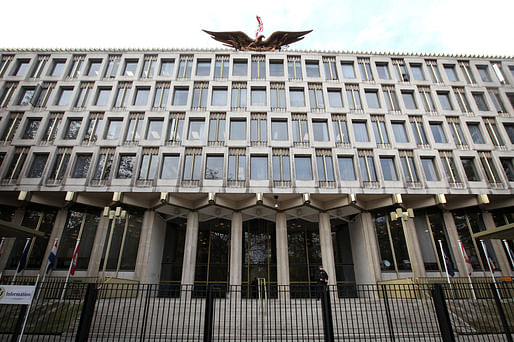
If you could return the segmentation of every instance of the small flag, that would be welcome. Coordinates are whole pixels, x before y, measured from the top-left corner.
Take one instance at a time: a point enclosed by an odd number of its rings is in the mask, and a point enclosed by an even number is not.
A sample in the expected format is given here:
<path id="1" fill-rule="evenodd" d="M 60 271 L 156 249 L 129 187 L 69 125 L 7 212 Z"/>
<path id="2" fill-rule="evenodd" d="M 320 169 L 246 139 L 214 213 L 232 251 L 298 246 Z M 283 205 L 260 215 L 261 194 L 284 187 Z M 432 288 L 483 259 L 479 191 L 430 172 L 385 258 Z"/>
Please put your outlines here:
<path id="1" fill-rule="evenodd" d="M 30 244 L 31 238 L 27 238 L 27 240 L 23 251 L 19 261 L 17 269 L 17 273 L 21 272 L 25 267 L 27 262 L 27 258 L 30 247 Z"/>
<path id="2" fill-rule="evenodd" d="M 79 246 L 80 244 L 78 240 L 73 254 L 73 255 L 71 263 L 70 274 L 73 275 L 74 275 L 75 271 L 77 267 L 78 255 Z"/>
<path id="3" fill-rule="evenodd" d="M 56 239 L 48 258 L 48 264 L 46 272 L 48 273 L 51 270 L 55 268 L 56 262 L 56 257 L 58 245 L 58 240 Z"/>
<path id="4" fill-rule="evenodd" d="M 455 272 L 453 266 L 450 259 L 446 256 L 446 253 L 445 253 L 441 243 L 441 240 L 439 240 L 440 243 L 442 256 L 446 265 L 447 271 L 449 276 L 453 277 L 455 276 Z"/>
<path id="5" fill-rule="evenodd" d="M 256 33 L 256 38 L 258 37 L 259 33 L 262 33 L 263 31 L 263 23 L 261 18 L 259 17 L 261 16 L 256 16 L 256 18 L 258 22 L 258 27 Z"/>
<path id="6" fill-rule="evenodd" d="M 460 244 L 462 255 L 465 261 L 467 270 L 468 270 L 468 274 L 471 275 L 473 271 L 473 268 L 469 258 L 468 257 L 463 245 L 461 241 Z"/>

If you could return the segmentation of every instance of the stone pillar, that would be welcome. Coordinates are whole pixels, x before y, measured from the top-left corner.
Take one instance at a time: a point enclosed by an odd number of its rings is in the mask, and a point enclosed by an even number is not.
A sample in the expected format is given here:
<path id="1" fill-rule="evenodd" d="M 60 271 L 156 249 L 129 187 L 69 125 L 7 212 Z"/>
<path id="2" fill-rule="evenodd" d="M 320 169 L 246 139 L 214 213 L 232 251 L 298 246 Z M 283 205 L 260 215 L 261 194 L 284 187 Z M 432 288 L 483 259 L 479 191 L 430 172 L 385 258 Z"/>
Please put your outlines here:
<path id="1" fill-rule="evenodd" d="M 197 245 L 198 239 L 199 223 L 198 212 L 194 211 L 190 211 L 187 217 L 184 256 L 183 261 L 182 274 L 181 285 L 194 285 L 194 280 L 196 261 Z"/>
<path id="2" fill-rule="evenodd" d="M 459 243 L 458 244 L 459 237 L 453 216 L 450 211 L 444 210 L 443 215 L 444 222 L 448 236 L 449 244 L 449 248 L 451 248 L 454 256 L 456 260 L 456 267 L 459 272 L 459 276 L 466 277 L 468 273 L 465 261 L 462 255 Z"/>
<path id="3" fill-rule="evenodd" d="M 403 228 L 408 250 L 413 276 L 416 278 L 421 277 L 425 277 L 426 275 L 423 259 L 420 247 L 414 220 L 410 218 L 406 220 L 399 218 L 402 222 L 402 226 Z"/>
<path id="4" fill-rule="evenodd" d="M 336 285 L 336 273 L 334 257 L 333 245 L 331 232 L 330 215 L 327 213 L 321 212 L 319 215 L 319 225 L 320 243 L 322 258 L 322 262 L 325 269 L 329 276 L 328 283 L 330 285 Z"/>
<path id="5" fill-rule="evenodd" d="M 277 281 L 278 285 L 289 285 L 290 283 L 288 249 L 287 226 L 287 221 L 285 213 L 276 213 L 276 239 L 277 261 Z"/>
<path id="6" fill-rule="evenodd" d="M 490 241 L 498 261 L 498 265 L 496 265 L 501 271 L 503 276 L 512 276 L 512 270 L 511 272 L 510 262 L 507 255 L 505 253 L 503 246 L 502 247 L 503 242 L 498 239 L 494 239 Z M 483 221 L 487 230 L 496 228 L 491 212 L 483 212 L 482 215 Z M 487 260 L 484 260 L 485 266 L 488 272 Z M 480 241 L 476 241 L 480 248 L 482 248 Z"/>
<path id="7" fill-rule="evenodd" d="M 2 254 L 0 257 L 0 273 L 2 273 L 5 269 L 15 242 L 16 238 L 12 237 L 5 237 L 4 242 L 4 244 Z"/>
<path id="8" fill-rule="evenodd" d="M 239 212 L 233 212 L 232 216 L 231 227 L 230 255 L 230 267 L 229 276 L 230 274 L 229 285 L 232 286 L 241 286 L 242 270 L 242 237 L 243 233 L 242 220 L 242 214 Z"/>
<path id="9" fill-rule="evenodd" d="M 48 257 L 50 253 L 56 238 L 59 239 L 59 245 L 61 240 L 68 213 L 68 208 L 62 208 L 58 210 L 52 229 L 48 242 L 44 256 L 41 264 L 40 271 L 40 276 L 42 277 L 46 269 L 48 261 Z"/>
<path id="10" fill-rule="evenodd" d="M 355 276 L 355 280 L 357 284 L 374 284 L 381 279 L 380 261 L 377 243 L 375 236 L 375 231 L 371 213 L 367 212 L 362 212 L 351 221 L 349 225 L 349 231 L 351 242 Z"/>
<path id="11" fill-rule="evenodd" d="M 138 252 L 134 277 L 143 283 L 155 284 L 159 282 L 160 278 L 161 264 L 166 232 L 166 222 L 153 210 L 146 210 L 144 214 L 143 222 L 141 230 L 141 237 L 138 248 Z"/>
<path id="12" fill-rule="evenodd" d="M 88 270 L 87 277 L 98 277 L 99 275 L 100 264 L 104 248 L 104 244 L 106 240 L 107 235 L 109 232 L 111 222 L 108 217 L 104 217 L 102 213 L 98 224 L 89 262 L 88 266 Z"/>

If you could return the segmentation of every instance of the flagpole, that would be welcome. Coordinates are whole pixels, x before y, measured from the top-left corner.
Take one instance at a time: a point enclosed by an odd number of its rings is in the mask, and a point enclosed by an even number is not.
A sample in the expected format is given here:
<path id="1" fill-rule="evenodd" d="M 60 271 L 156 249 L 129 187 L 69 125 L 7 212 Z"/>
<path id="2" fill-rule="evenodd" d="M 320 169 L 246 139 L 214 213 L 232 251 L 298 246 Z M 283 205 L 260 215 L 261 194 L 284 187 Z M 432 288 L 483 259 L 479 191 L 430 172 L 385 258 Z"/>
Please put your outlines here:
<path id="1" fill-rule="evenodd" d="M 466 272 L 467 276 L 472 292 L 474 300 L 477 300 L 475 292 L 471 279 L 469 271 L 466 269 Z M 461 254 L 466 264 L 466 260 L 467 258 L 464 254 L 464 247 L 461 241 L 462 240 L 457 240 L 458 243 L 460 248 Z M 465 267 L 467 268 L 467 266 Z"/>
<path id="2" fill-rule="evenodd" d="M 445 270 L 448 284 L 451 286 L 450 276 L 449 276 L 446 259 L 446 255 L 445 255 L 441 240 L 438 240 L 438 241 L 442 255 L 443 259 L 444 265 Z"/>
<path id="3" fill-rule="evenodd" d="M 27 309 L 25 316 L 24 322 L 20 334 L 18 341 L 19 342 L 21 342 L 23 337 L 25 328 L 27 323 L 28 318 L 33 301 L 33 298 L 32 300 L 28 306 Z M 37 287 L 39 280 L 40 276 L 38 273 L 35 285 L 35 287 Z"/>
<path id="4" fill-rule="evenodd" d="M 497 285 L 492 268 L 490 260 L 485 243 L 483 240 L 480 240 L 487 262 L 490 274 L 493 282 L 495 286 L 496 291 L 500 300 L 502 299 L 498 289 Z"/>
<path id="5" fill-rule="evenodd" d="M 79 246 L 80 239 L 77 239 L 75 247 L 73 251 L 73 253 L 68 271 L 63 290 L 61 297 L 61 301 L 63 300 L 69 279 L 74 260 L 75 253 L 77 250 L 78 244 Z"/>
<path id="6" fill-rule="evenodd" d="M 47 274 L 49 270 L 50 264 L 50 260 L 51 259 L 47 258 L 47 265 L 45 269 L 38 293 L 36 299 L 36 303 L 39 298 L 42 287 L 44 285 Z M 50 253 L 52 253 L 53 247 L 57 245 L 59 239 L 57 238 L 56 238 L 53 245 L 52 244 L 52 249 Z"/>
<path id="7" fill-rule="evenodd" d="M 3 253 L 3 249 L 5 244 L 5 239 L 3 236 L 0 242 L 0 258 Z M 1 271 L 0 274 L 0 282 L 1 282 L 3 271 Z"/>
<path id="8" fill-rule="evenodd" d="M 511 262 L 511 266 L 514 267 L 514 262 L 512 254 L 509 246 L 507 242 L 507 240 L 503 239 L 505 240 L 502 240 L 509 256 L 510 262 Z"/>
<path id="9" fill-rule="evenodd" d="M 25 245 L 22 252 L 22 256 L 19 261 L 12 280 L 11 284 L 14 285 L 15 280 L 17 276 L 19 267 L 20 267 L 21 260 L 25 251 L 25 250 L 30 242 L 31 238 L 27 238 L 26 241 Z M 26 260 L 25 263 L 27 262 Z"/>

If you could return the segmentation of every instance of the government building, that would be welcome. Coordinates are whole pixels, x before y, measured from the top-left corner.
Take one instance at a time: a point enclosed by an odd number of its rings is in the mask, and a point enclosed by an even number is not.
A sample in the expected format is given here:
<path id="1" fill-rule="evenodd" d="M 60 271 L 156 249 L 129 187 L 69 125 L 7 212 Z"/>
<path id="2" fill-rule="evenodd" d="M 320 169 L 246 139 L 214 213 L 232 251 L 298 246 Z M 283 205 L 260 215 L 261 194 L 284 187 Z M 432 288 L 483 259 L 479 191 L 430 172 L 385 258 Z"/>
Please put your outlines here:
<path id="1" fill-rule="evenodd" d="M 115 278 L 143 283 L 247 285 L 262 283 L 283 285 L 316 284 L 319 265 L 326 267 L 330 284 L 369 284 L 411 278 L 446 277 L 447 272 L 460 276 L 489 277 L 490 264 L 498 277 L 512 276 L 514 200 L 514 57 L 488 56 L 306 51 L 243 52 L 226 49 L 98 50 L 66 50 L 0 49 L 0 235 L 3 239 L 0 266 L 3 277 L 12 278 L 26 244 L 28 248 L 26 268 L 17 276 L 43 275 L 52 246 L 58 241 L 57 262 L 50 276 L 66 278 L 75 249 L 78 245 L 77 269 L 72 278 Z"/>

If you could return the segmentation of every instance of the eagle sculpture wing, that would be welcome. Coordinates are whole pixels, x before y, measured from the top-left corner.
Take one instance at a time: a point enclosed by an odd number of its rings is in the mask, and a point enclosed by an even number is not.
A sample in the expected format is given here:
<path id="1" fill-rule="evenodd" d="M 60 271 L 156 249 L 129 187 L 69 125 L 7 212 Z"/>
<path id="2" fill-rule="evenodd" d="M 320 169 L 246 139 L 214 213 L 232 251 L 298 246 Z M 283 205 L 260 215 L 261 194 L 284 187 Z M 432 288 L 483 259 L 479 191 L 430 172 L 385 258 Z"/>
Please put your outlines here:
<path id="1" fill-rule="evenodd" d="M 274 47 L 275 49 L 279 49 L 283 46 L 296 42 L 303 39 L 305 35 L 313 31 L 309 30 L 307 31 L 299 31 L 295 32 L 291 31 L 276 31 L 269 36 L 263 43 L 270 47 Z"/>
<path id="2" fill-rule="evenodd" d="M 208 34 L 214 39 L 221 42 L 226 46 L 235 48 L 238 50 L 245 50 L 254 40 L 247 36 L 248 35 L 241 31 L 214 32 L 212 31 L 202 30 Z"/>

